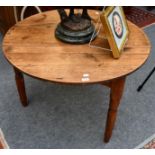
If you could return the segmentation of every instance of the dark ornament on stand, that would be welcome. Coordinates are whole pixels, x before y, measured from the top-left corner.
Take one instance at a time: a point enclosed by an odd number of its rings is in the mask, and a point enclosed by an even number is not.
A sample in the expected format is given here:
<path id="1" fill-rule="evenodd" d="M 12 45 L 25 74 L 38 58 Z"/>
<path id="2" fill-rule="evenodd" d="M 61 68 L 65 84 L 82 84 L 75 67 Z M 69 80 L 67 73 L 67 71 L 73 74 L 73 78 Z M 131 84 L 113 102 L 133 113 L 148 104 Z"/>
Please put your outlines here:
<path id="1" fill-rule="evenodd" d="M 58 12 L 60 16 L 61 21 L 57 26 L 56 31 L 55 29 L 55 34 L 56 38 L 60 39 L 61 41 L 69 43 L 78 44 L 88 43 L 90 40 L 94 32 L 95 28 L 91 21 L 91 19 L 89 15 L 88 14 L 87 9 L 84 8 L 82 14 L 79 13 L 77 14 L 74 13 L 74 7 L 72 7 L 71 6 L 69 15 L 68 16 L 64 9 L 58 9 Z"/>

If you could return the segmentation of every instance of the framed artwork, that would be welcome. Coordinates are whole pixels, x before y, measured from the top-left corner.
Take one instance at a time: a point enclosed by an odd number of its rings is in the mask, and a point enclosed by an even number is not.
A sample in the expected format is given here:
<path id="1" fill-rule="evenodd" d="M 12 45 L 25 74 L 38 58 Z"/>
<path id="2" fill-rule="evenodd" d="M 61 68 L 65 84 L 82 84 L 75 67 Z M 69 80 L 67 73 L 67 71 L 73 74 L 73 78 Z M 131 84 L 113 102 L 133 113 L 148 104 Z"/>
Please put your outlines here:
<path id="1" fill-rule="evenodd" d="M 116 6 L 110 6 L 112 7 L 107 7 L 106 9 L 102 11 L 101 16 L 100 15 L 101 20 L 104 30 L 105 35 L 108 40 L 114 58 L 119 58 L 126 42 L 128 39 L 129 31 L 127 23 L 122 7 Z"/>

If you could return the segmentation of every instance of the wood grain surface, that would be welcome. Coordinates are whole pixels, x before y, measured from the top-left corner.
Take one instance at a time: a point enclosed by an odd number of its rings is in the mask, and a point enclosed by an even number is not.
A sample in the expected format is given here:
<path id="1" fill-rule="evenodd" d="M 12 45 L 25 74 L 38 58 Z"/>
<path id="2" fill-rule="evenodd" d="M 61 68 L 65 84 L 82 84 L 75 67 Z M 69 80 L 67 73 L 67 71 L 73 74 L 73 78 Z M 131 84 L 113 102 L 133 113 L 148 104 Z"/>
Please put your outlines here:
<path id="1" fill-rule="evenodd" d="M 139 28 L 130 22 L 128 22 L 130 33 L 128 42 L 121 56 L 118 60 L 112 58 L 110 51 L 106 51 L 102 49 L 95 48 L 89 47 L 89 44 L 79 45 L 73 45 L 64 43 L 56 39 L 54 33 L 56 26 L 59 22 L 59 17 L 57 11 L 49 11 L 40 14 L 34 15 L 18 23 L 9 30 L 5 36 L 3 42 L 3 51 L 5 56 L 10 63 L 19 70 L 29 75 L 37 78 L 54 82 L 67 83 L 75 84 L 88 83 L 100 83 L 124 76 L 128 75 L 140 67 L 147 59 L 149 55 L 150 51 L 150 44 L 148 39 L 143 31 Z M 90 14 L 94 22 L 96 22 L 99 16 L 96 11 L 89 11 Z M 84 74 L 89 74 L 89 79 L 85 81 L 82 80 Z"/>

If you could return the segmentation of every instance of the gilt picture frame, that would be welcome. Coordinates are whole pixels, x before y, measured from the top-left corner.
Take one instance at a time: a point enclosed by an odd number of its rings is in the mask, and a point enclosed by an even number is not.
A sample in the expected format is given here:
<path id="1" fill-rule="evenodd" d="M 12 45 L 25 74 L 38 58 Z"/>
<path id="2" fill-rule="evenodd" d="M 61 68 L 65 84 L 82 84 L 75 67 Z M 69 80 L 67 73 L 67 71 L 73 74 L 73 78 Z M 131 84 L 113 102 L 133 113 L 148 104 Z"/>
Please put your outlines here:
<path id="1" fill-rule="evenodd" d="M 101 22 L 103 26 L 104 32 L 109 43 L 110 47 L 111 48 L 113 57 L 117 59 L 120 57 L 123 50 L 124 46 L 128 39 L 129 31 L 129 30 L 125 16 L 123 10 L 123 8 L 119 6 L 111 6 L 109 7 L 108 7 L 104 10 L 102 12 L 100 16 Z"/>

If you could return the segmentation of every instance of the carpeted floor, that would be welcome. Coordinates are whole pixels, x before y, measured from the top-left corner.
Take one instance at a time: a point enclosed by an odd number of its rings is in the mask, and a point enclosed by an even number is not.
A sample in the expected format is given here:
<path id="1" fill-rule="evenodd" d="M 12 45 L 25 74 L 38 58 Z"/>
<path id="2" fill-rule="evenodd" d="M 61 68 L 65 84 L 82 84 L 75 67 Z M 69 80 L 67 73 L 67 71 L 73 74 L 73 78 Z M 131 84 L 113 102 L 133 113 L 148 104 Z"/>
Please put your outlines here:
<path id="1" fill-rule="evenodd" d="M 145 31 L 151 40 L 152 46 L 152 51 L 149 59 L 143 67 L 127 78 L 125 89 L 119 110 L 116 125 L 111 140 L 108 144 L 104 144 L 102 141 L 103 132 L 105 125 L 107 111 L 109 99 L 109 89 L 100 85 L 78 86 L 69 86 L 49 83 L 41 81 L 25 76 L 27 92 L 30 104 L 27 108 L 23 108 L 19 102 L 14 79 L 14 74 L 11 67 L 4 58 L 0 50 L 0 129 L 1 127 L 10 148 L 93 148 L 108 148 L 112 149 L 117 148 L 123 149 L 124 148 L 134 148 L 155 132 L 155 94 L 154 96 L 155 88 L 155 73 L 151 78 L 139 94 L 136 90 L 139 84 L 143 81 L 146 76 L 155 65 L 155 25 L 151 26 L 146 28 Z"/>
<path id="2" fill-rule="evenodd" d="M 124 10 L 126 17 L 126 18 L 135 24 L 140 27 L 144 27 L 151 24 L 155 22 L 155 16 L 154 9 L 153 9 L 150 11 L 146 10 L 146 7 L 139 7 L 131 6 L 129 7 L 125 7 Z"/>
<path id="3" fill-rule="evenodd" d="M 0 149 L 9 149 L 8 145 L 6 141 L 3 133 L 0 127 Z"/>
<path id="4" fill-rule="evenodd" d="M 155 149 L 155 134 L 154 134 L 148 138 L 136 147 L 135 149 Z"/>

